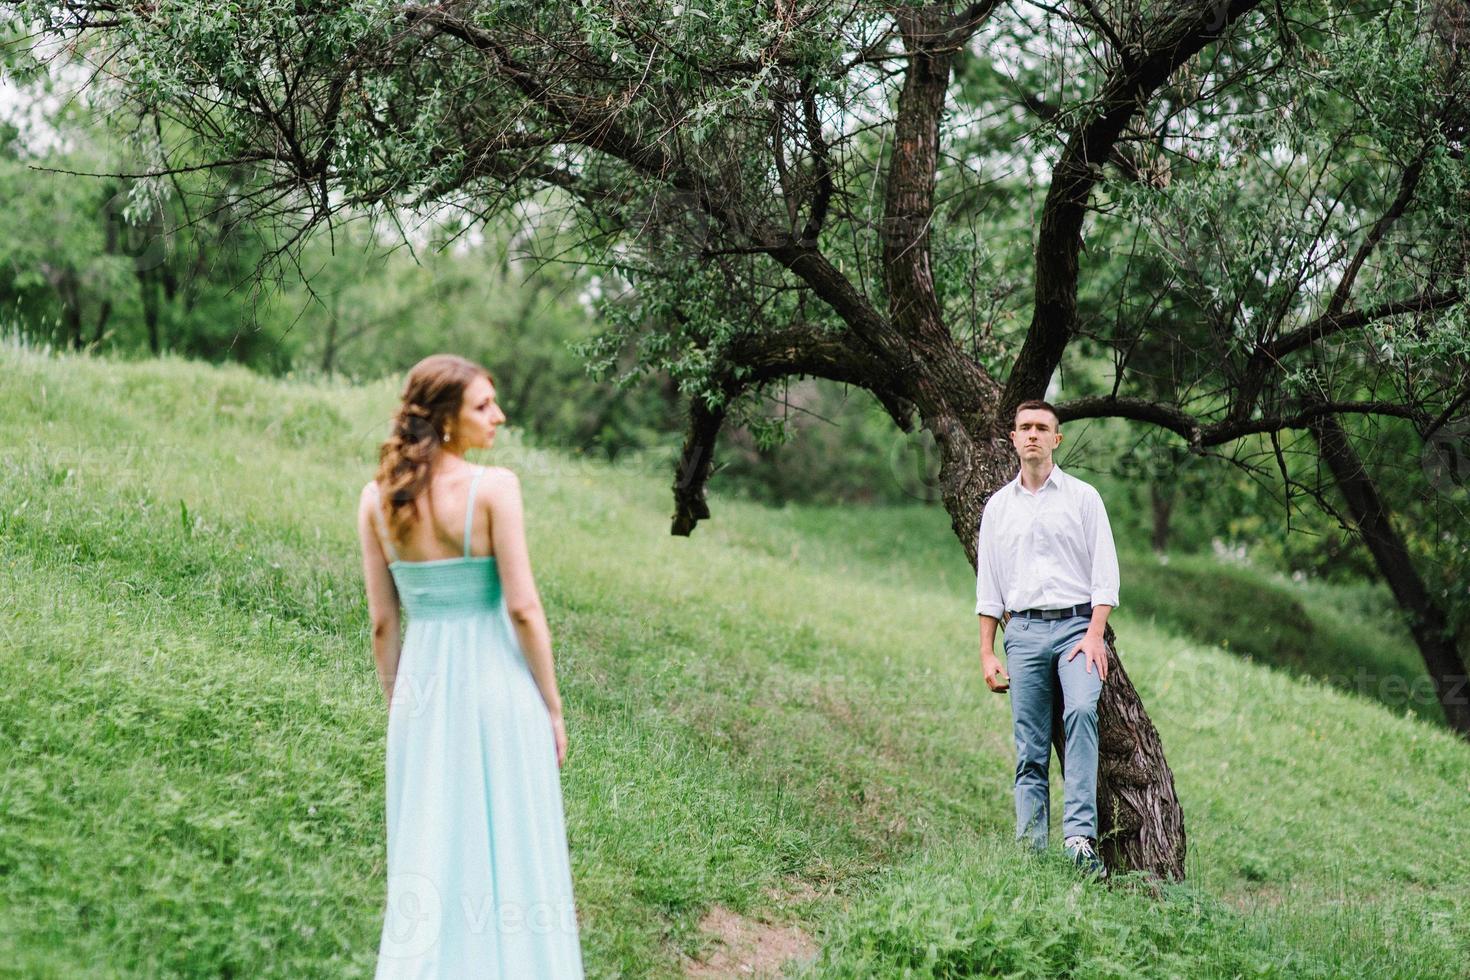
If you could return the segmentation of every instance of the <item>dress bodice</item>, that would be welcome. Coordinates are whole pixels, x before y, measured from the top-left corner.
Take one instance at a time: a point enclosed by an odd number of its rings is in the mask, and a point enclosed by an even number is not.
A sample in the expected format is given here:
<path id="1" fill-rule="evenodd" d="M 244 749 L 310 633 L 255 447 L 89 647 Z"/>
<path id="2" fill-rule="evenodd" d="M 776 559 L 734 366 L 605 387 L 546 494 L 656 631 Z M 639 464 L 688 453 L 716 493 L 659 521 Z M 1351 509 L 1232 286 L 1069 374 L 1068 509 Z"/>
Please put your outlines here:
<path id="1" fill-rule="evenodd" d="M 472 477 L 468 493 L 462 556 L 420 561 L 406 561 L 399 558 L 387 531 L 376 481 L 372 484 L 375 497 L 375 523 L 389 561 L 389 568 L 405 611 L 414 619 L 434 618 L 438 619 L 494 612 L 501 607 L 502 589 L 495 556 L 471 556 L 471 546 L 476 490 L 486 467 L 478 467 Z"/>
<path id="2" fill-rule="evenodd" d="M 463 557 L 417 562 L 393 561 L 389 566 L 403 607 L 412 619 L 444 618 L 493 612 L 500 606 L 502 595 L 497 565 L 494 556 Z"/>

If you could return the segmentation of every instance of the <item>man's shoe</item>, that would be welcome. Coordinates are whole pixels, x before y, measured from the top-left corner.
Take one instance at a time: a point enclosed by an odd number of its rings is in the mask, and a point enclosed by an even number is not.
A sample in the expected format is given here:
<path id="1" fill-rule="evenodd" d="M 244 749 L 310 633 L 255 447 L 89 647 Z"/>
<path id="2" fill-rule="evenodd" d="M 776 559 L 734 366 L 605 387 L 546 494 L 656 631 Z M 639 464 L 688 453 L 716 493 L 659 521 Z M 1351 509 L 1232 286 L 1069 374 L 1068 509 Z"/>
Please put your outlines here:
<path id="1" fill-rule="evenodd" d="M 1065 852 L 1075 865 L 1086 873 L 1102 878 L 1106 877 L 1107 873 L 1106 868 L 1098 855 L 1090 838 L 1083 836 L 1066 837 L 1065 844 Z"/>

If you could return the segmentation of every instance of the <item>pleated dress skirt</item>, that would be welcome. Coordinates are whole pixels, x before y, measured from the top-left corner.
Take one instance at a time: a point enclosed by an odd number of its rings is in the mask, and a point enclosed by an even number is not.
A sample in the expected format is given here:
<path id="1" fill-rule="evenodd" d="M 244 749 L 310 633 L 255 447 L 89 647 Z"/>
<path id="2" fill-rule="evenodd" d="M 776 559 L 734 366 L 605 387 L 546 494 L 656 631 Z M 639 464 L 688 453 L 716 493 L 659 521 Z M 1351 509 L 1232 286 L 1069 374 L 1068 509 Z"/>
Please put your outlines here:
<path id="1" fill-rule="evenodd" d="M 386 757 L 387 899 L 376 974 L 377 978 L 575 978 L 583 975 L 554 738 L 546 708 L 524 657 L 503 601 L 494 557 L 389 564 L 408 618 L 389 714 Z"/>

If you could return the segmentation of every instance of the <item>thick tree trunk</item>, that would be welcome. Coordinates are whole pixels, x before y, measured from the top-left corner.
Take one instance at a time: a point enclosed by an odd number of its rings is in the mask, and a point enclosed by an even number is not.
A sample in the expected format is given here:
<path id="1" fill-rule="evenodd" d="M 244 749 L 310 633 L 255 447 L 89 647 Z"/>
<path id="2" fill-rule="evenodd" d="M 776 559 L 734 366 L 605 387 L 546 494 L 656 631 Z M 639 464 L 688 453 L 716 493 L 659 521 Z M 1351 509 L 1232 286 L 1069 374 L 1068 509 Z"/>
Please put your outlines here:
<path id="1" fill-rule="evenodd" d="M 1099 816 L 1101 856 L 1110 868 L 1144 869 L 1171 880 L 1184 880 L 1187 845 L 1182 810 L 1160 738 L 1118 656 L 1114 631 L 1110 625 L 1104 633 L 1109 657 L 1109 673 L 1099 705 L 1099 748 L 1100 754 L 1097 807 Z"/>
<path id="2" fill-rule="evenodd" d="M 1168 880 L 1183 880 L 1185 872 L 1186 840 L 1183 814 L 1160 738 L 1118 657 L 1112 625 L 1104 634 L 1110 662 L 1098 709 L 1099 739 L 1098 797 L 1100 853 L 1110 871 L 1140 870 Z M 966 430 L 955 421 L 942 419 L 926 422 L 941 448 L 940 490 L 955 531 L 974 566 L 984 501 L 1014 476 L 1018 466 L 1012 445 L 998 433 L 981 442 L 973 441 Z M 1065 766 L 1063 749 L 1058 743 L 1058 756 Z M 1058 736 L 1062 729 L 1058 722 L 1053 729 Z"/>
<path id="3" fill-rule="evenodd" d="M 1101 856 L 1109 869 L 1144 869 L 1169 880 L 1183 880 L 1187 846 L 1182 812 L 1160 739 L 1117 655 L 1114 630 L 1110 624 L 1104 633 L 1109 659 L 1109 672 L 1099 704 L 1099 765 L 1097 805 Z M 1066 763 L 1062 721 L 1062 701 L 1059 690 L 1054 700 L 1053 743 L 1063 775 Z"/>
<path id="4" fill-rule="evenodd" d="M 1413 564 L 1406 545 L 1394 527 L 1387 508 L 1340 423 L 1329 414 L 1312 425 L 1312 431 L 1360 535 L 1398 603 L 1404 611 L 1449 726 L 1464 738 L 1470 739 L 1470 682 L 1446 614 L 1436 603 Z"/>

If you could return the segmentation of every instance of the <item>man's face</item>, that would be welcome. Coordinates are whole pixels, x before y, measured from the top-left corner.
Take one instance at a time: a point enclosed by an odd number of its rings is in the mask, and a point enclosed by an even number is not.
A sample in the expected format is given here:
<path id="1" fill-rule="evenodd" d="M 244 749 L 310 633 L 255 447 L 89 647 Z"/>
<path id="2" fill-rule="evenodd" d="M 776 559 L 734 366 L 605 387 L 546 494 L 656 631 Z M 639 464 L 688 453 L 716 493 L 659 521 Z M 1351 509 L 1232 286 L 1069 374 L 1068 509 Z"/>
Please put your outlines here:
<path id="1" fill-rule="evenodd" d="M 1062 439 L 1055 416 L 1044 409 L 1027 409 L 1018 413 L 1010 437 L 1022 464 L 1043 465 L 1051 460 L 1053 452 Z"/>

